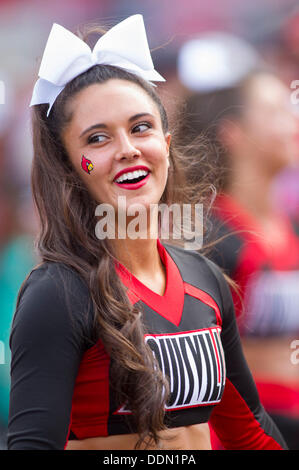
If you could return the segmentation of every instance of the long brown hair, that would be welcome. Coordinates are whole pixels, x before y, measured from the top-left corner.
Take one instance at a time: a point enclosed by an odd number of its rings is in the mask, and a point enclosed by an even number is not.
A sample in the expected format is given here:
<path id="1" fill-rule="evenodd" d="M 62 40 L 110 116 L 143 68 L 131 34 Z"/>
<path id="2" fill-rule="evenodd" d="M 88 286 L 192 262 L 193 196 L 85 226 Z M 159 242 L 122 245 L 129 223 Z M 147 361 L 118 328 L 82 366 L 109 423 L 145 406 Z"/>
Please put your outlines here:
<path id="1" fill-rule="evenodd" d="M 159 445 L 159 431 L 165 429 L 164 419 L 165 407 L 169 394 L 169 388 L 167 380 L 157 366 L 153 355 L 146 345 L 144 339 L 145 330 L 140 309 L 130 304 L 126 294 L 126 289 L 120 280 L 115 270 L 115 256 L 108 240 L 99 240 L 95 234 L 95 210 L 97 203 L 90 195 L 85 185 L 71 164 L 61 139 L 62 131 L 71 119 L 66 105 L 75 94 L 93 83 L 103 83 L 112 78 L 127 80 L 140 86 L 151 98 L 159 109 L 164 134 L 168 131 L 167 115 L 159 97 L 152 85 L 137 76 L 119 68 L 107 65 L 95 65 L 68 83 L 56 99 L 48 118 L 46 114 L 48 105 L 33 106 L 32 115 L 33 143 L 34 151 L 31 178 L 33 196 L 40 222 L 40 229 L 34 245 L 42 261 L 63 263 L 76 271 L 88 286 L 94 309 L 97 332 L 108 354 L 113 358 L 111 366 L 111 385 L 117 394 L 119 404 L 126 403 L 135 418 L 139 440 L 136 446 L 154 444 Z M 208 187 L 207 183 L 196 190 L 188 185 L 184 170 L 187 162 L 182 155 L 178 154 L 171 143 L 169 156 L 170 164 L 167 183 L 160 202 L 169 205 L 175 203 L 202 203 L 211 196 L 210 188 L 205 193 L 202 189 Z"/>

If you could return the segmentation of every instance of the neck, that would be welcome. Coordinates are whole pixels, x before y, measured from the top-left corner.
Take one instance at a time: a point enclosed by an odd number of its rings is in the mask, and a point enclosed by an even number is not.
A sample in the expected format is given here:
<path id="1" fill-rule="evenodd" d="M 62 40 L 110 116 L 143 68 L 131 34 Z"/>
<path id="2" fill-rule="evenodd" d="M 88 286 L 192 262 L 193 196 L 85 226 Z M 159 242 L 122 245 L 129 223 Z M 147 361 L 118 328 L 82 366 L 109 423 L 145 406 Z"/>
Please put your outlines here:
<path id="1" fill-rule="evenodd" d="M 161 267 L 162 262 L 157 247 L 157 239 L 131 239 L 128 238 L 124 239 L 119 239 L 111 240 L 117 260 L 127 268 L 135 277 L 139 278 L 145 273 L 154 275 Z"/>
<path id="2" fill-rule="evenodd" d="M 142 227 L 139 226 L 139 238 L 133 239 L 129 227 L 129 222 L 132 222 L 132 218 L 127 217 L 126 224 L 126 231 L 124 234 L 123 230 L 118 231 L 118 226 L 116 232 L 117 234 L 121 233 L 122 237 L 117 237 L 111 241 L 117 259 L 122 264 L 136 277 L 142 277 L 144 274 L 149 275 L 153 275 L 164 266 L 163 265 L 157 247 L 158 229 L 157 231 L 158 223 L 157 214 L 155 213 L 152 218 L 148 216 L 146 225 Z"/>

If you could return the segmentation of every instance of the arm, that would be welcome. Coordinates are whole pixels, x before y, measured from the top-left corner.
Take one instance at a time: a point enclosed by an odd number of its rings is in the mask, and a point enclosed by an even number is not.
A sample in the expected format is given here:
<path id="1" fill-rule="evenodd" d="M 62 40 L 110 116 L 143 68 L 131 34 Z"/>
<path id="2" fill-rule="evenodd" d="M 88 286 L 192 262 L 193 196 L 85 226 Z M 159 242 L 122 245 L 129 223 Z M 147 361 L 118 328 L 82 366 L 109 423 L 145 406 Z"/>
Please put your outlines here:
<path id="1" fill-rule="evenodd" d="M 219 269 L 213 264 L 209 262 L 218 282 L 223 302 L 223 321 L 221 337 L 225 357 L 227 378 L 224 393 L 220 404 L 215 407 L 212 414 L 210 424 L 226 449 L 255 450 L 263 450 L 286 449 L 286 444 L 276 426 L 264 409 L 260 401 L 255 384 L 243 354 L 230 290 Z"/>
<path id="2" fill-rule="evenodd" d="M 11 383 L 8 434 L 8 450 L 50 450 L 63 449 L 68 435 L 71 417 L 72 396 L 78 368 L 85 345 L 83 340 L 84 322 L 83 318 L 86 296 L 83 285 L 75 274 L 64 268 L 63 274 L 59 280 L 57 264 L 50 263 L 45 267 L 32 272 L 23 287 L 18 305 L 14 316 L 10 340 L 12 358 L 11 365 Z M 66 280 L 70 280 L 69 299 L 68 304 L 62 284 Z M 71 312 L 67 309 L 70 304 Z"/>

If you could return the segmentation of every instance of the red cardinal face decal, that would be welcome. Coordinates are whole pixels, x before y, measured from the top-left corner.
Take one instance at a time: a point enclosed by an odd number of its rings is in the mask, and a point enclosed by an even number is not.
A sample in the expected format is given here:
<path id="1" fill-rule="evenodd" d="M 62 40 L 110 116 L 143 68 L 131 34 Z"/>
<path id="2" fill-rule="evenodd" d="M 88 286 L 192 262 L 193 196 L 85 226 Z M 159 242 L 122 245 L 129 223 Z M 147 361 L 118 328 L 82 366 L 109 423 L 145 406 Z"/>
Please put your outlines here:
<path id="1" fill-rule="evenodd" d="M 85 158 L 83 154 L 82 156 L 81 165 L 82 169 L 88 173 L 89 175 L 91 171 L 92 171 L 94 167 L 92 163 L 89 159 Z"/>

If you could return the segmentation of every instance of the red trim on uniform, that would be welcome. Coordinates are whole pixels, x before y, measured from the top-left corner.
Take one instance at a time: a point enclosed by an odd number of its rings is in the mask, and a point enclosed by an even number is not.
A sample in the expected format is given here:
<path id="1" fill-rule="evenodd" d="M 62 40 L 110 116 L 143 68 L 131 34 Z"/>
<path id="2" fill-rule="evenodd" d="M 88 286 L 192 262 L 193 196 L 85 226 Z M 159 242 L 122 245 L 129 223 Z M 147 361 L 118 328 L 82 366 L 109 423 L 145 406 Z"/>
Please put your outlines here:
<path id="1" fill-rule="evenodd" d="M 221 379 L 220 364 L 220 359 L 218 354 L 218 350 L 213 333 L 210 329 L 209 333 L 213 343 L 214 349 L 216 355 L 217 363 L 217 375 L 218 373 L 217 379 L 217 383 L 220 383 Z"/>
<path id="2" fill-rule="evenodd" d="M 108 436 L 107 422 L 110 402 L 109 397 L 109 373 L 110 359 L 105 350 L 100 340 L 85 352 L 81 361 L 75 384 L 72 405 L 72 423 L 71 428 L 78 439 L 97 436 Z"/>
<path id="3" fill-rule="evenodd" d="M 211 307 L 215 312 L 217 324 L 219 326 L 223 325 L 222 324 L 222 320 L 219 308 L 217 304 L 211 296 L 205 292 L 187 283 L 184 283 L 184 287 L 185 293 L 200 300 L 204 303 Z"/>
<path id="4" fill-rule="evenodd" d="M 134 298 L 132 294 L 135 294 L 136 298 L 140 299 L 153 310 L 158 314 L 162 316 L 177 326 L 180 324 L 184 303 L 184 288 L 183 281 L 180 274 L 179 269 L 158 238 L 157 241 L 157 247 L 163 264 L 164 264 L 166 271 L 166 286 L 164 294 L 162 296 L 156 293 L 146 286 L 140 281 L 124 266 L 118 262 L 115 263 L 116 270 L 122 281 L 129 289 L 131 298 Z"/>
<path id="5" fill-rule="evenodd" d="M 132 305 L 133 305 L 139 301 L 140 299 L 141 298 L 137 296 L 134 292 L 129 289 L 128 289 L 127 293 L 127 297 L 128 297 Z"/>
<path id="6" fill-rule="evenodd" d="M 211 425 L 219 438 L 226 449 L 251 450 L 284 450 L 271 436 L 267 435 L 238 391 L 231 382 L 227 379 L 223 395 L 220 403 L 213 410 L 210 420 Z"/>
<path id="7" fill-rule="evenodd" d="M 177 332 L 165 333 L 159 333 L 155 334 L 147 333 L 143 336 L 146 338 L 147 337 L 155 337 L 168 336 L 166 337 L 181 335 L 186 335 L 199 332 L 205 331 L 209 331 L 213 330 L 222 332 L 221 331 L 221 327 L 217 326 L 212 326 L 210 327 L 202 328 L 195 330 L 186 330 Z"/>

